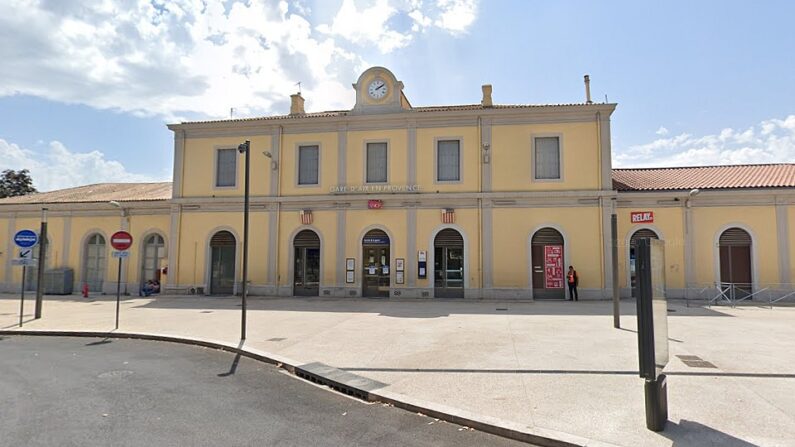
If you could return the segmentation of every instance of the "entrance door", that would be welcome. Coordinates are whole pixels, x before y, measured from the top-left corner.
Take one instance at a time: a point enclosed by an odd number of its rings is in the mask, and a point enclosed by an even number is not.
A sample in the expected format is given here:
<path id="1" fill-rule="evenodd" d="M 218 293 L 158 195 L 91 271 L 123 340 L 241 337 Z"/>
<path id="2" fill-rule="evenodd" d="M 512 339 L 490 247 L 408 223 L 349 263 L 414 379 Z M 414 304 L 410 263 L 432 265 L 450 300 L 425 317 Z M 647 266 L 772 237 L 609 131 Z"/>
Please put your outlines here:
<path id="1" fill-rule="evenodd" d="M 629 256 L 630 268 L 630 284 L 631 292 L 634 297 L 636 282 L 636 253 L 637 241 L 642 238 L 659 239 L 657 234 L 653 230 L 647 229 L 639 229 L 630 238 Z"/>
<path id="2" fill-rule="evenodd" d="M 464 298 L 464 252 L 463 239 L 461 235 L 458 231 L 451 229 L 445 229 L 438 233 L 434 241 L 434 291 L 435 297 L 458 298 Z"/>
<path id="3" fill-rule="evenodd" d="M 297 234 L 294 240 L 294 255 L 295 259 L 294 274 L 293 294 L 297 296 L 319 296 L 320 254 L 320 240 L 316 233 L 310 230 L 303 230 Z"/>
<path id="4" fill-rule="evenodd" d="M 235 263 L 236 253 L 236 239 L 229 231 L 220 231 L 214 235 L 210 242 L 211 250 L 211 270 L 210 293 L 216 295 L 229 295 L 233 294 L 234 288 Z"/>
<path id="5" fill-rule="evenodd" d="M 563 254 L 564 250 L 564 243 L 562 235 L 556 230 L 552 228 L 544 228 L 537 231 L 533 236 L 531 243 L 532 273 L 533 293 L 534 299 L 565 299 L 565 275 Z"/>
<path id="6" fill-rule="evenodd" d="M 362 296 L 367 297 L 389 297 L 390 281 L 390 253 L 389 238 L 386 233 L 380 230 L 372 230 L 365 235 L 362 242 L 363 248 L 363 285 Z"/>
<path id="7" fill-rule="evenodd" d="M 751 255 L 752 241 L 750 236 L 745 230 L 738 228 L 730 228 L 722 233 L 719 240 L 720 272 L 720 279 L 728 293 L 734 293 L 734 299 L 741 299 L 752 293 L 752 284 Z"/>
<path id="8" fill-rule="evenodd" d="M 145 239 L 143 246 L 143 257 L 141 277 L 140 276 L 141 287 L 149 281 L 155 281 L 160 285 L 161 279 L 160 264 L 165 252 L 165 242 L 163 237 L 158 234 L 152 234 Z"/>

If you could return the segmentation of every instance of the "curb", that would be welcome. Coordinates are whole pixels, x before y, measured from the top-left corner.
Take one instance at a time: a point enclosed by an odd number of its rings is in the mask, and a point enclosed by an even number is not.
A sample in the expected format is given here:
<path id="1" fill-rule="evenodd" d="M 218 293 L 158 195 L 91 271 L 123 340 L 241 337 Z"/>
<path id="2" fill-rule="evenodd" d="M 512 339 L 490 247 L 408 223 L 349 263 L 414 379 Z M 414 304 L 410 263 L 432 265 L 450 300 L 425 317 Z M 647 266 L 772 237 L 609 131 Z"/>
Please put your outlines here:
<path id="1" fill-rule="evenodd" d="M 360 389 L 361 396 L 366 397 L 366 401 L 390 404 L 395 407 L 506 438 L 545 447 L 618 447 L 612 444 L 554 430 L 529 426 L 514 422 L 487 416 L 477 415 L 468 411 L 426 401 L 383 389 L 377 390 Z M 226 342 L 149 333 L 89 331 L 25 330 L 0 330 L 0 336 L 41 336 L 129 339 L 167 342 L 204 347 L 231 353 L 276 366 L 299 377 L 303 367 L 307 366 L 286 357 L 250 348 L 244 348 L 242 343 L 236 346 Z"/>

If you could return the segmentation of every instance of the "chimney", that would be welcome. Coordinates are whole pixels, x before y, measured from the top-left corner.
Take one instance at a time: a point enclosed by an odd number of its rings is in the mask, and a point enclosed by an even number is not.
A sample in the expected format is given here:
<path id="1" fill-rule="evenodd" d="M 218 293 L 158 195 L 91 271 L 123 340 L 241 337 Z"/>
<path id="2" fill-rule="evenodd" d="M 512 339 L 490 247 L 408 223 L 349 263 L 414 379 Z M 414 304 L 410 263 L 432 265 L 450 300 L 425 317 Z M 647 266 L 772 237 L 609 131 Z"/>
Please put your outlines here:
<path id="1" fill-rule="evenodd" d="M 482 98 L 481 105 L 484 107 L 493 107 L 492 96 L 492 85 L 488 84 L 484 84 L 482 87 Z"/>
<path id="2" fill-rule="evenodd" d="M 290 115 L 300 115 L 305 114 L 304 105 L 304 99 L 299 92 L 298 93 L 290 95 L 291 98 Z"/>
<path id="3" fill-rule="evenodd" d="M 586 96 L 586 104 L 592 104 L 590 89 L 590 79 L 589 75 L 585 74 L 584 77 L 585 88 Z"/>

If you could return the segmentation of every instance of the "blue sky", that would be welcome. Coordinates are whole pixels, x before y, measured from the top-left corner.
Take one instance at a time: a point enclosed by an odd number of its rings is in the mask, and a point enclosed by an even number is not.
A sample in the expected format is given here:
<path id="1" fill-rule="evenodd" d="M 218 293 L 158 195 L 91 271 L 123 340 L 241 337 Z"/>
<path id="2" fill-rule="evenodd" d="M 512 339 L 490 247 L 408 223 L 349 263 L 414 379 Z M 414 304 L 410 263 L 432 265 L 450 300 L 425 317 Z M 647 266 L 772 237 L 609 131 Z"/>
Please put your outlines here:
<path id="1" fill-rule="evenodd" d="M 3 10 L 15 13 L 0 15 L 0 169 L 31 169 L 36 186 L 45 190 L 106 181 L 158 181 L 170 179 L 173 141 L 164 124 L 184 120 L 228 117 L 233 106 L 237 117 L 287 113 L 296 82 L 301 81 L 308 111 L 351 108 L 355 99 L 351 85 L 365 68 L 375 65 L 387 66 L 404 82 L 406 95 L 414 105 L 477 103 L 482 83 L 493 83 L 496 103 L 562 103 L 583 101 L 582 74 L 591 74 L 593 99 L 619 103 L 612 122 L 615 167 L 671 166 L 795 161 L 795 27 L 791 26 L 795 3 L 786 1 L 748 2 L 641 2 L 421 0 L 360 0 L 207 2 L 197 0 L 163 1 L 46 1 L 0 0 Z"/>

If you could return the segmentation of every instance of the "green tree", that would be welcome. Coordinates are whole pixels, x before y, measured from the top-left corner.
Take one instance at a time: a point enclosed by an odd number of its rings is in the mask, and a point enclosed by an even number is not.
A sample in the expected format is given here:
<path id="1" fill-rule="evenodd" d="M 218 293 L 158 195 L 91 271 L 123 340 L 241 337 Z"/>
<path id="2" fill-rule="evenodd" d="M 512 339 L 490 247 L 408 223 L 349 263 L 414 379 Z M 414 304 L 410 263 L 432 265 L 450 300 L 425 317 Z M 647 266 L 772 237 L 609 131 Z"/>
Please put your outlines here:
<path id="1" fill-rule="evenodd" d="M 0 198 L 19 196 L 37 192 L 37 190 L 33 187 L 32 180 L 27 169 L 23 169 L 18 171 L 7 169 L 0 174 Z"/>

